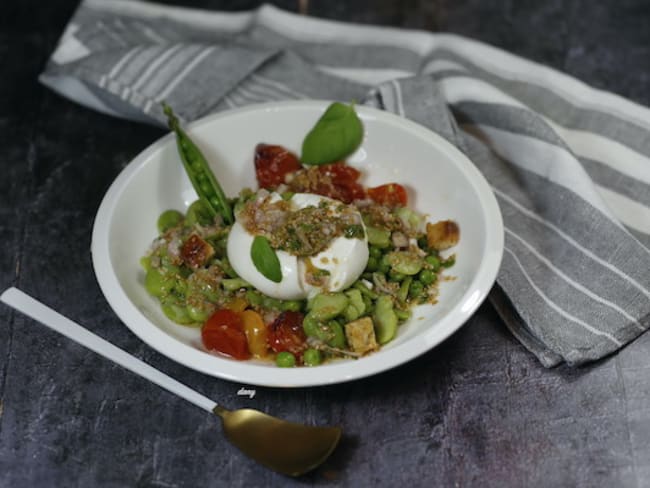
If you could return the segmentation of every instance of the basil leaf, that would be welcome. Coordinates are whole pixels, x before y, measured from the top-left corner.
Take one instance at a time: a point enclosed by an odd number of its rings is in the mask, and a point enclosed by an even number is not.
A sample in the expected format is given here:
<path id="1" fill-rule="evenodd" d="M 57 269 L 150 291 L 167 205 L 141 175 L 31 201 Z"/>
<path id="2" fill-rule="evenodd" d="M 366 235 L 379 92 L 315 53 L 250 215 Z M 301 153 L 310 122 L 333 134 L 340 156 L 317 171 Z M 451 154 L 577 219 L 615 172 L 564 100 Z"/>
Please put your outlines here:
<path id="1" fill-rule="evenodd" d="M 302 147 L 301 161 L 308 165 L 318 165 L 335 162 L 344 159 L 355 151 L 361 143 L 363 138 L 363 126 L 352 105 L 346 105 L 335 101 L 328 108 L 305 138 Z"/>
<path id="2" fill-rule="evenodd" d="M 271 246 L 267 238 L 263 236 L 256 236 L 253 240 L 250 253 L 252 261 L 256 268 L 263 276 L 276 283 L 281 282 L 282 278 L 281 266 L 278 258 L 274 250 Z"/>

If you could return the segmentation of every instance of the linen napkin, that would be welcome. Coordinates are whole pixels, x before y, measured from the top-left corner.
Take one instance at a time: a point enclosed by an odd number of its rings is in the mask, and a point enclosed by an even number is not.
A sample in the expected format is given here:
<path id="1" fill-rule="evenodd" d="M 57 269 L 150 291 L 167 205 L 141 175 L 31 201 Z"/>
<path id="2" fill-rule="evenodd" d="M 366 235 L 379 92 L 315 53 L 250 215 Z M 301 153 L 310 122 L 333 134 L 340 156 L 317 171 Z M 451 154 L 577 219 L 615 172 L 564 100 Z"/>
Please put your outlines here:
<path id="1" fill-rule="evenodd" d="M 575 365 L 607 356 L 650 327 L 650 110 L 615 95 L 596 90 L 568 76 L 478 42 L 453 35 L 340 23 L 299 16 L 268 6 L 241 13 L 210 12 L 123 0 L 85 0 L 78 8 L 40 78 L 43 84 L 77 102 L 112 115 L 164 125 L 160 102 L 166 100 L 186 122 L 216 111 L 264 101 L 311 98 L 361 101 L 419 122 L 445 137 L 464 151 L 488 180 L 498 200 L 505 221 L 505 252 L 497 283 L 489 297 L 513 334 L 548 367 L 564 362 Z"/>

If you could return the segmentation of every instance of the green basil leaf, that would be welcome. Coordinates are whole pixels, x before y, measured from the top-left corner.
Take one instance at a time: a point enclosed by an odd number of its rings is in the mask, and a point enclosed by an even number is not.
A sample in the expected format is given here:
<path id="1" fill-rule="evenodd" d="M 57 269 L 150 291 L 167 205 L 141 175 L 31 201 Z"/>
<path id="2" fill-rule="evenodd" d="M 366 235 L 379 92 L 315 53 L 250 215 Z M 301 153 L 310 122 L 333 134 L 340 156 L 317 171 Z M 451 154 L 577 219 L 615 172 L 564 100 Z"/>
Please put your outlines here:
<path id="1" fill-rule="evenodd" d="M 328 108 L 305 138 L 302 147 L 301 161 L 308 165 L 319 165 L 342 160 L 351 154 L 359 147 L 363 138 L 363 126 L 352 105 L 346 105 L 335 101 Z"/>
<path id="2" fill-rule="evenodd" d="M 278 283 L 282 281 L 282 275 L 280 263 L 275 251 L 271 246 L 267 238 L 263 236 L 256 236 L 253 240 L 251 248 L 251 258 L 257 270 L 264 276 L 273 282 Z"/>

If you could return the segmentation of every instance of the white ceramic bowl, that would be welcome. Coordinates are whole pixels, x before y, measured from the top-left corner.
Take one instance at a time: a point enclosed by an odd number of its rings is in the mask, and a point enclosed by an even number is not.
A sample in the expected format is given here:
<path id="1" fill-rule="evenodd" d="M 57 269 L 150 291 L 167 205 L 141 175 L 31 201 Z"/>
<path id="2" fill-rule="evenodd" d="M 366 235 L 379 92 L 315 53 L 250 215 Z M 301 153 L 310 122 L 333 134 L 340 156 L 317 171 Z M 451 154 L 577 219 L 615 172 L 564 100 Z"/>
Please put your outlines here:
<path id="1" fill-rule="evenodd" d="M 347 162 L 363 171 L 362 183 L 371 186 L 397 181 L 407 187 L 411 207 L 428 214 L 429 220 L 452 219 L 460 225 L 461 241 L 453 250 L 457 257 L 456 264 L 447 272 L 456 279 L 441 284 L 438 305 L 417 307 L 411 320 L 400 326 L 397 337 L 378 352 L 358 360 L 342 360 L 311 368 L 278 368 L 269 363 L 230 360 L 201 350 L 199 330 L 176 325 L 164 316 L 156 299 L 147 294 L 139 261 L 157 234 L 156 221 L 161 211 L 172 208 L 183 210 L 197 197 L 183 170 L 172 135 L 164 137 L 137 156 L 120 174 L 109 189 L 99 208 L 93 229 L 92 254 L 96 276 L 106 299 L 120 319 L 147 344 L 170 358 L 198 371 L 243 384 L 282 387 L 310 386 L 337 383 L 364 377 L 395 367 L 431 349 L 461 327 L 480 305 L 494 283 L 503 252 L 503 228 L 501 214 L 491 189 L 475 166 L 457 149 L 437 135 L 419 125 L 392 114 L 369 108 L 356 107 L 366 129 L 362 146 Z M 186 129 L 203 150 L 228 196 L 235 196 L 242 187 L 256 188 L 253 160 L 254 146 L 260 142 L 280 144 L 298 153 L 304 136 L 330 103 L 322 101 L 298 101 L 257 105 L 212 115 L 189 125 Z"/>

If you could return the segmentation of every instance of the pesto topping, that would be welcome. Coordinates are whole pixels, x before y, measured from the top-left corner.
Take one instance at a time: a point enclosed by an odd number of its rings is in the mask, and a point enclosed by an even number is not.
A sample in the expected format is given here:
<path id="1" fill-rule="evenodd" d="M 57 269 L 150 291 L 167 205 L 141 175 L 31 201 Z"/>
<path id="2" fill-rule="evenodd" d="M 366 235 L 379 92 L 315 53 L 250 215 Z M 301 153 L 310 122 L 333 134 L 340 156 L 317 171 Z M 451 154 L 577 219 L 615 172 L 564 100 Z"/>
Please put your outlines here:
<path id="1" fill-rule="evenodd" d="M 272 248 L 282 250 L 299 257 L 307 257 L 316 255 L 328 248 L 331 242 L 338 237 L 363 239 L 366 235 L 359 213 L 355 207 L 326 199 L 322 199 L 317 206 L 309 206 L 296 210 L 291 209 L 290 201 L 284 200 L 271 201 L 271 196 L 262 194 L 261 198 L 251 200 L 244 205 L 238 217 L 245 229 L 253 235 L 264 235 L 269 241 Z"/>

